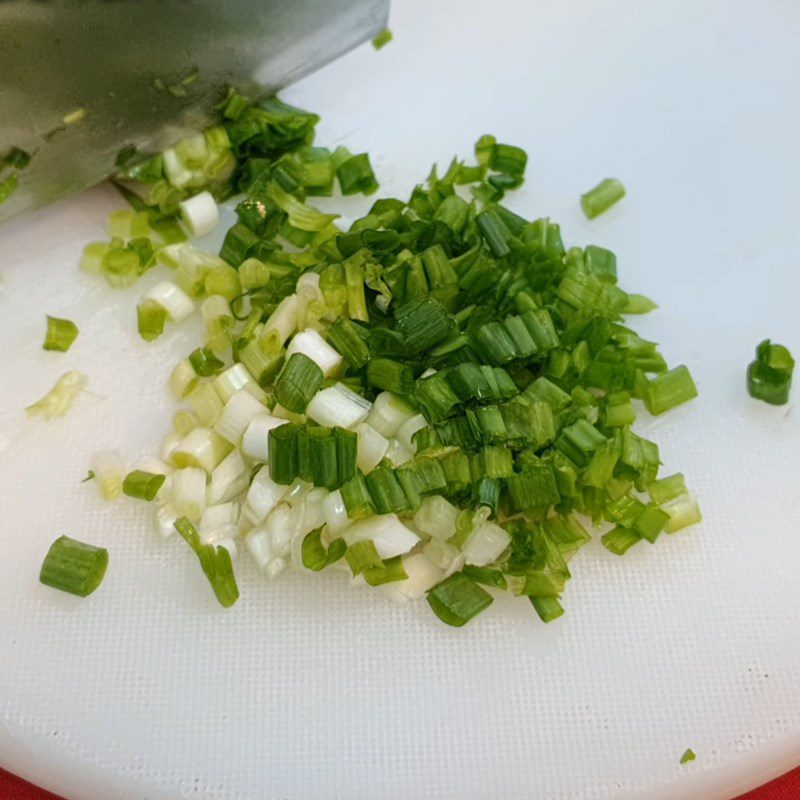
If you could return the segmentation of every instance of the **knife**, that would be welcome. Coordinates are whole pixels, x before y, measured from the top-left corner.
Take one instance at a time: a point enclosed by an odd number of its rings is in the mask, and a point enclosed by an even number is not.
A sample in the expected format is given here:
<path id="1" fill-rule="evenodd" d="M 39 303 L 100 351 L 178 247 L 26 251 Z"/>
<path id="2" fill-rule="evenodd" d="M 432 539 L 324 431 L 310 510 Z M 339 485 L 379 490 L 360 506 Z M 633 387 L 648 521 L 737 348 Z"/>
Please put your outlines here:
<path id="1" fill-rule="evenodd" d="M 114 171 L 117 154 L 130 144 L 142 152 L 158 152 L 192 131 L 211 123 L 213 108 L 224 86 L 257 87 L 268 94 L 306 75 L 378 33 L 387 23 L 389 0 L 123 0 L 4 0 L 0 5 L 0 193 L 0 220 L 54 201 L 98 183 Z M 30 162 L 21 169 L 25 153 L 30 154 Z"/>

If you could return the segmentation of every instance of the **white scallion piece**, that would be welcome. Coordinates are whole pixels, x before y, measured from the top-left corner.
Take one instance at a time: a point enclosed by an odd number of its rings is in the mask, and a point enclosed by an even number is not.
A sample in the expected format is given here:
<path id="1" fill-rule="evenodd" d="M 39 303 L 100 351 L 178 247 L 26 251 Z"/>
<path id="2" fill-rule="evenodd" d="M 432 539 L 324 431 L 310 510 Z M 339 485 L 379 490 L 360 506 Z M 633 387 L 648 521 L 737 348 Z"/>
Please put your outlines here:
<path id="1" fill-rule="evenodd" d="M 268 579 L 274 579 L 284 572 L 288 567 L 288 563 L 283 557 L 276 557 L 269 562 L 264 571 Z"/>
<path id="2" fill-rule="evenodd" d="M 400 428 L 406 421 L 415 416 L 415 412 L 406 402 L 396 395 L 388 391 L 384 391 L 377 395 L 366 422 L 385 437 L 390 439 L 395 436 Z"/>
<path id="3" fill-rule="evenodd" d="M 282 499 L 287 491 L 287 487 L 274 482 L 271 478 L 267 467 L 262 467 L 253 478 L 247 493 L 246 507 L 252 517 L 253 522 L 260 524 Z"/>
<path id="4" fill-rule="evenodd" d="M 171 281 L 161 281 L 145 293 L 144 299 L 151 300 L 164 308 L 169 318 L 175 322 L 180 322 L 191 314 L 195 309 L 193 301 L 181 288 Z"/>
<path id="5" fill-rule="evenodd" d="M 402 557 L 402 565 L 408 577 L 403 580 L 383 585 L 388 592 L 397 593 L 409 600 L 416 600 L 422 598 L 426 592 L 439 583 L 442 579 L 444 574 L 442 570 L 431 562 L 422 552 Z"/>
<path id="6" fill-rule="evenodd" d="M 404 421 L 396 433 L 396 440 L 407 450 L 413 454 L 417 451 L 413 441 L 413 435 L 418 431 L 426 427 L 428 424 L 423 415 L 418 414 Z"/>
<path id="7" fill-rule="evenodd" d="M 170 502 L 163 505 L 157 506 L 154 510 L 153 521 L 156 532 L 163 538 L 167 538 L 175 533 L 174 523 L 176 522 L 180 515 L 173 503 Z"/>
<path id="8" fill-rule="evenodd" d="M 241 363 L 237 363 L 223 371 L 218 375 L 212 379 L 212 385 L 224 404 L 236 393 L 250 384 L 255 382 L 245 366 Z"/>
<path id="9" fill-rule="evenodd" d="M 210 382 L 199 382 L 194 386 L 186 397 L 187 401 L 199 419 L 205 426 L 212 426 L 223 410 L 223 402 Z"/>
<path id="10" fill-rule="evenodd" d="M 350 520 L 340 491 L 338 489 L 329 493 L 322 502 L 322 510 L 325 521 L 331 534 L 337 536 L 347 528 L 350 524 Z"/>
<path id="11" fill-rule="evenodd" d="M 261 526 L 250 531 L 245 537 L 245 544 L 251 556 L 260 570 L 264 570 L 267 566 L 272 558 L 268 532 Z"/>
<path id="12" fill-rule="evenodd" d="M 264 325 L 260 340 L 266 352 L 272 352 L 277 353 L 291 335 L 296 331 L 298 323 L 297 309 L 298 305 L 298 298 L 296 294 L 292 294 L 282 300 Z"/>
<path id="13" fill-rule="evenodd" d="M 286 350 L 286 357 L 287 361 L 294 353 L 301 353 L 316 363 L 322 371 L 325 378 L 338 373 L 343 363 L 343 357 L 323 339 L 321 335 L 314 329 L 306 329 L 296 334 L 291 340 Z"/>
<path id="14" fill-rule="evenodd" d="M 240 390 L 226 402 L 222 411 L 214 423 L 214 430 L 221 436 L 236 446 L 240 445 L 244 434 L 253 419 L 265 412 L 266 408 L 246 391 Z"/>
<path id="15" fill-rule="evenodd" d="M 164 170 L 169 181 L 175 187 L 180 188 L 188 184 L 193 179 L 193 173 L 185 166 L 174 148 L 167 148 L 162 154 Z"/>
<path id="16" fill-rule="evenodd" d="M 201 315 L 207 330 L 214 327 L 220 318 L 229 318 L 232 325 L 234 318 L 228 300 L 224 297 L 220 295 L 211 295 L 204 300 L 200 307 Z M 244 365 L 238 364 L 234 366 L 242 366 Z"/>
<path id="17" fill-rule="evenodd" d="M 219 210 L 216 202 L 210 192 L 203 191 L 179 203 L 180 210 L 183 221 L 191 235 L 198 237 L 206 235 L 215 229 L 219 221 Z"/>
<path id="18" fill-rule="evenodd" d="M 177 447 L 179 446 L 183 439 L 179 434 L 173 432 L 169 434 L 163 439 L 159 449 L 159 459 L 168 463 L 172 463 L 172 454 Z"/>
<path id="19" fill-rule="evenodd" d="M 168 382 L 169 389 L 177 400 L 181 400 L 188 395 L 197 384 L 198 380 L 197 374 L 188 359 L 183 359 L 176 364 L 169 377 Z"/>
<path id="20" fill-rule="evenodd" d="M 122 486 L 126 472 L 125 465 L 121 456 L 116 450 L 103 450 L 93 454 L 90 464 L 90 469 L 94 472 L 96 484 L 105 500 L 112 500 L 122 495 Z"/>
<path id="21" fill-rule="evenodd" d="M 434 495 L 423 499 L 418 510 L 414 514 L 413 521 L 418 530 L 434 538 L 445 540 L 455 535 L 459 510 L 443 497 Z"/>
<path id="22" fill-rule="evenodd" d="M 77 371 L 71 371 L 62 375 L 50 391 L 37 401 L 27 407 L 28 413 L 41 415 L 47 420 L 67 413 L 77 397 L 84 389 L 88 380 L 86 375 Z"/>
<path id="23" fill-rule="evenodd" d="M 317 487 L 312 489 L 306 494 L 300 507 L 302 510 L 302 519 L 299 525 L 299 531 L 305 535 L 325 524 L 325 517 L 323 509 L 323 503 L 329 492 L 325 488 Z"/>
<path id="24" fill-rule="evenodd" d="M 178 468 L 193 467 L 200 467 L 210 474 L 231 451 L 231 445 L 217 433 L 209 428 L 199 426 L 189 432 L 171 452 L 171 461 Z"/>
<path id="25" fill-rule="evenodd" d="M 322 390 L 313 397 L 308 406 L 307 411 L 308 416 L 320 425 L 327 427 L 333 427 L 338 426 L 349 429 L 364 421 L 370 412 L 372 405 L 369 401 L 357 394 L 341 383 L 337 383 L 333 386 Z"/>
<path id="26" fill-rule="evenodd" d="M 173 467 L 168 463 L 154 456 L 146 455 L 137 460 L 135 467 L 138 470 L 155 474 L 162 474 L 167 476 L 173 471 Z M 163 483 L 161 488 L 163 490 Z"/>
<path id="27" fill-rule="evenodd" d="M 459 549 L 455 546 L 441 539 L 433 538 L 423 546 L 422 550 L 431 563 L 442 570 L 448 570 L 457 558 L 461 555 Z"/>
<path id="28" fill-rule="evenodd" d="M 372 471 L 385 456 L 389 445 L 389 441 L 368 424 L 364 422 L 357 425 L 354 430 L 357 435 L 357 466 L 365 473 Z"/>
<path id="29" fill-rule="evenodd" d="M 269 458 L 268 438 L 270 430 L 287 424 L 286 420 L 275 417 L 267 413 L 263 413 L 253 417 L 243 435 L 241 448 L 245 455 L 259 462 L 267 462 Z"/>
<path id="30" fill-rule="evenodd" d="M 287 487 L 283 500 L 292 506 L 295 507 L 303 503 L 306 495 L 314 488 L 312 483 L 304 481 L 298 477 L 292 484 Z"/>
<path id="31" fill-rule="evenodd" d="M 270 551 L 273 557 L 289 557 L 292 537 L 297 533 L 303 514 L 302 508 L 293 508 L 285 503 L 281 503 L 269 514 L 264 523 L 263 528 L 269 537 Z"/>
<path id="32" fill-rule="evenodd" d="M 484 522 L 476 526 L 462 546 L 462 551 L 466 559 L 466 563 L 477 566 L 484 566 L 497 560 L 510 543 L 510 535 L 501 527 L 489 522 Z"/>
<path id="33" fill-rule="evenodd" d="M 372 540 L 381 559 L 386 559 L 405 554 L 414 547 L 419 540 L 418 536 L 401 522 L 396 514 L 386 514 L 371 517 L 355 522 L 343 534 L 346 543 L 350 545 L 360 541 Z"/>
<path id="34" fill-rule="evenodd" d="M 205 541 L 210 541 L 214 538 L 226 538 L 235 533 L 239 515 L 238 505 L 232 502 L 228 502 L 207 506 L 203 511 L 199 523 L 198 530 L 202 537 L 206 537 Z"/>
<path id="35" fill-rule="evenodd" d="M 189 467 L 176 470 L 172 473 L 172 502 L 180 515 L 185 516 L 195 523 L 199 521 L 206 504 L 206 473 L 202 469 L 195 467 Z"/>
<path id="36" fill-rule="evenodd" d="M 408 450 L 396 439 L 391 439 L 385 456 L 394 467 L 398 467 L 412 459 L 414 455 L 412 451 Z"/>
<path id="37" fill-rule="evenodd" d="M 207 503 L 214 504 L 225 502 L 247 490 L 249 476 L 247 468 L 241 453 L 238 449 L 233 449 L 219 464 L 211 473 L 211 479 L 207 491 Z"/>

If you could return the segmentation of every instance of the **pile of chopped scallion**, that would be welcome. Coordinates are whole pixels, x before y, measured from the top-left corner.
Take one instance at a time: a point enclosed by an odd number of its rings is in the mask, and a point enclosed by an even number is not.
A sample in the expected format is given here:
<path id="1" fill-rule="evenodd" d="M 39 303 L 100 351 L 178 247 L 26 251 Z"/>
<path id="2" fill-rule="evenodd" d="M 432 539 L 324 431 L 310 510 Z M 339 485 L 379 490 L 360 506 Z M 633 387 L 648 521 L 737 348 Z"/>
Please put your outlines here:
<path id="1" fill-rule="evenodd" d="M 168 384 L 180 406 L 160 453 L 126 477 L 119 457 L 105 452 L 91 464 L 96 480 L 108 498 L 123 493 L 154 502 L 155 526 L 165 538 L 177 530 L 196 554 L 220 604 L 230 606 L 239 597 L 233 568 L 240 543 L 269 579 L 292 567 L 300 572 L 339 570 L 400 600 L 426 598 L 435 614 L 448 625 L 461 626 L 492 603 L 491 588 L 526 597 L 544 622 L 560 616 L 569 560 L 591 538 L 582 520 L 609 527 L 601 542 L 614 555 L 700 521 L 700 512 L 680 473 L 659 479 L 659 446 L 633 432 L 639 402 L 657 415 L 697 396 L 687 367 L 669 368 L 656 347 L 625 324 L 625 315 L 652 310 L 652 300 L 619 289 L 615 254 L 601 246 L 564 247 L 559 226 L 545 217 L 530 222 L 503 203 L 505 193 L 523 183 L 526 152 L 483 135 L 476 145 L 476 164 L 454 160 L 441 176 L 435 170 L 406 199 L 384 197 L 346 230 L 306 201 L 316 195 L 373 193 L 378 187 L 367 155 L 312 146 L 316 116 L 273 99 L 255 103 L 232 91 L 220 107 L 220 124 L 156 156 L 124 166 L 118 178 L 134 208 L 110 215 L 110 241 L 87 245 L 82 266 L 126 287 L 158 262 L 174 274 L 147 292 L 138 306 L 139 332 L 148 342 L 199 308 L 205 324 L 206 338 L 175 367 Z M 204 235 L 218 223 L 217 200 L 243 194 L 218 256 L 188 244 L 184 231 Z M 581 198 L 587 216 L 594 217 L 625 195 L 621 183 L 609 179 Z"/>

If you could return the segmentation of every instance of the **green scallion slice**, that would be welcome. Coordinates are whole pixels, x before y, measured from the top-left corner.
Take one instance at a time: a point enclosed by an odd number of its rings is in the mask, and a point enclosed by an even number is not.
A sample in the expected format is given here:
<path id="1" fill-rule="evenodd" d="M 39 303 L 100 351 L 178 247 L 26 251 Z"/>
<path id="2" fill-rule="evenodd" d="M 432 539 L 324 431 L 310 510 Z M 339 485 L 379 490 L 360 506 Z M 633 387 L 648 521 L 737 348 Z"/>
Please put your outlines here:
<path id="1" fill-rule="evenodd" d="M 52 587 L 84 598 L 97 589 L 104 577 L 108 563 L 108 553 L 106 549 L 83 543 L 62 535 L 51 546 L 42 565 L 39 578 L 42 583 Z"/>
<path id="2" fill-rule="evenodd" d="M 756 350 L 756 358 L 747 368 L 747 385 L 749 394 L 753 397 L 774 405 L 782 405 L 788 402 L 795 362 L 788 349 L 782 345 L 772 344 L 770 340 L 766 339 L 759 344 Z"/>
<path id="3" fill-rule="evenodd" d="M 192 352 L 188 358 L 189 362 L 197 375 L 200 377 L 208 377 L 216 375 L 225 368 L 224 362 L 219 359 L 209 347 L 201 347 Z"/>
<path id="4" fill-rule="evenodd" d="M 644 398 L 645 405 L 651 414 L 658 415 L 694 398 L 697 397 L 698 392 L 690 372 L 686 366 L 680 365 L 648 382 Z"/>
<path id="5" fill-rule="evenodd" d="M 164 474 L 156 474 L 140 470 L 135 470 L 127 475 L 123 481 L 122 490 L 125 495 L 132 497 L 148 501 L 152 501 L 158 493 L 166 478 Z"/>
<path id="6" fill-rule="evenodd" d="M 354 576 L 361 574 L 371 569 L 380 569 L 385 565 L 378 554 L 374 543 L 370 540 L 363 540 L 349 545 L 345 553 L 345 557 L 351 569 Z"/>
<path id="7" fill-rule="evenodd" d="M 454 627 L 461 627 L 494 602 L 492 596 L 462 572 L 456 572 L 430 590 L 427 595 L 428 603 L 434 612 L 443 622 Z"/>
<path id="8" fill-rule="evenodd" d="M 324 377 L 323 373 L 319 366 L 307 356 L 299 352 L 293 354 L 284 367 L 279 376 L 275 388 L 275 395 L 278 402 L 288 410 L 295 413 L 304 413 L 310 401 L 322 385 Z"/>
<path id="9" fill-rule="evenodd" d="M 70 320 L 57 318 L 47 315 L 47 328 L 45 338 L 43 345 L 44 350 L 64 352 L 68 351 L 78 335 L 79 331 L 78 327 Z"/>
<path id="10" fill-rule="evenodd" d="M 626 193 L 625 189 L 621 182 L 615 179 L 607 178 L 602 181 L 596 186 L 580 198 L 581 206 L 587 218 L 593 219 L 604 212 L 624 197 Z"/>

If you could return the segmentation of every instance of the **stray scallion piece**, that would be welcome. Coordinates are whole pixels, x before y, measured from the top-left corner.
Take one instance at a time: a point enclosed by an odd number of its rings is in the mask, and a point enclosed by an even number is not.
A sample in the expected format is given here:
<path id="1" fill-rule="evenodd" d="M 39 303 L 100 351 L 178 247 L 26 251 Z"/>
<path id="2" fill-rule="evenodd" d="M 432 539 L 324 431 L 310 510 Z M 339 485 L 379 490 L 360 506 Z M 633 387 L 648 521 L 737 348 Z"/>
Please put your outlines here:
<path id="1" fill-rule="evenodd" d="M 393 34 L 389 28 L 385 28 L 376 36 L 372 40 L 372 45 L 375 50 L 379 50 L 393 40 Z"/>
<path id="2" fill-rule="evenodd" d="M 159 337 L 163 332 L 167 317 L 167 311 L 162 305 L 151 299 L 145 299 L 137 305 L 137 325 L 140 336 L 146 341 L 153 341 Z"/>
<path id="3" fill-rule="evenodd" d="M 148 501 L 152 501 L 158 493 L 165 480 L 166 476 L 162 474 L 156 474 L 140 470 L 135 470 L 126 476 L 123 482 L 122 489 L 123 493 L 128 496 Z"/>
<path id="4" fill-rule="evenodd" d="M 603 213 L 625 196 L 626 192 L 621 182 L 612 178 L 606 178 L 580 198 L 581 206 L 587 218 L 592 219 Z"/>
<path id="5" fill-rule="evenodd" d="M 680 759 L 680 764 L 682 765 L 693 761 L 696 759 L 696 755 L 692 749 L 688 748 L 682 755 Z"/>
<path id="6" fill-rule="evenodd" d="M 42 565 L 39 578 L 42 583 L 57 589 L 82 597 L 86 597 L 98 588 L 104 577 L 108 563 L 108 553 L 106 549 L 89 545 L 62 535 L 51 546 Z"/>
<path id="7" fill-rule="evenodd" d="M 78 335 L 79 331 L 78 327 L 71 320 L 52 317 L 47 315 L 47 326 L 45 338 L 43 345 L 44 350 L 64 352 L 68 351 Z"/>
<path id="8" fill-rule="evenodd" d="M 174 527 L 195 553 L 220 605 L 227 608 L 231 606 L 238 600 L 239 592 L 232 566 L 230 553 L 226 547 L 221 545 L 205 544 L 201 541 L 199 534 L 188 518 L 182 517 L 174 522 Z"/>
<path id="9" fill-rule="evenodd" d="M 788 349 L 782 345 L 772 344 L 769 339 L 765 339 L 756 347 L 756 359 L 749 364 L 747 371 L 747 385 L 749 394 L 755 398 L 774 405 L 782 405 L 787 403 L 789 398 L 795 362 Z"/>
<path id="10" fill-rule="evenodd" d="M 83 391 L 89 378 L 84 374 L 76 371 L 72 371 L 64 374 L 47 394 L 38 401 L 27 407 L 28 413 L 42 416 L 46 419 L 64 415 L 69 411 L 78 395 Z"/>

